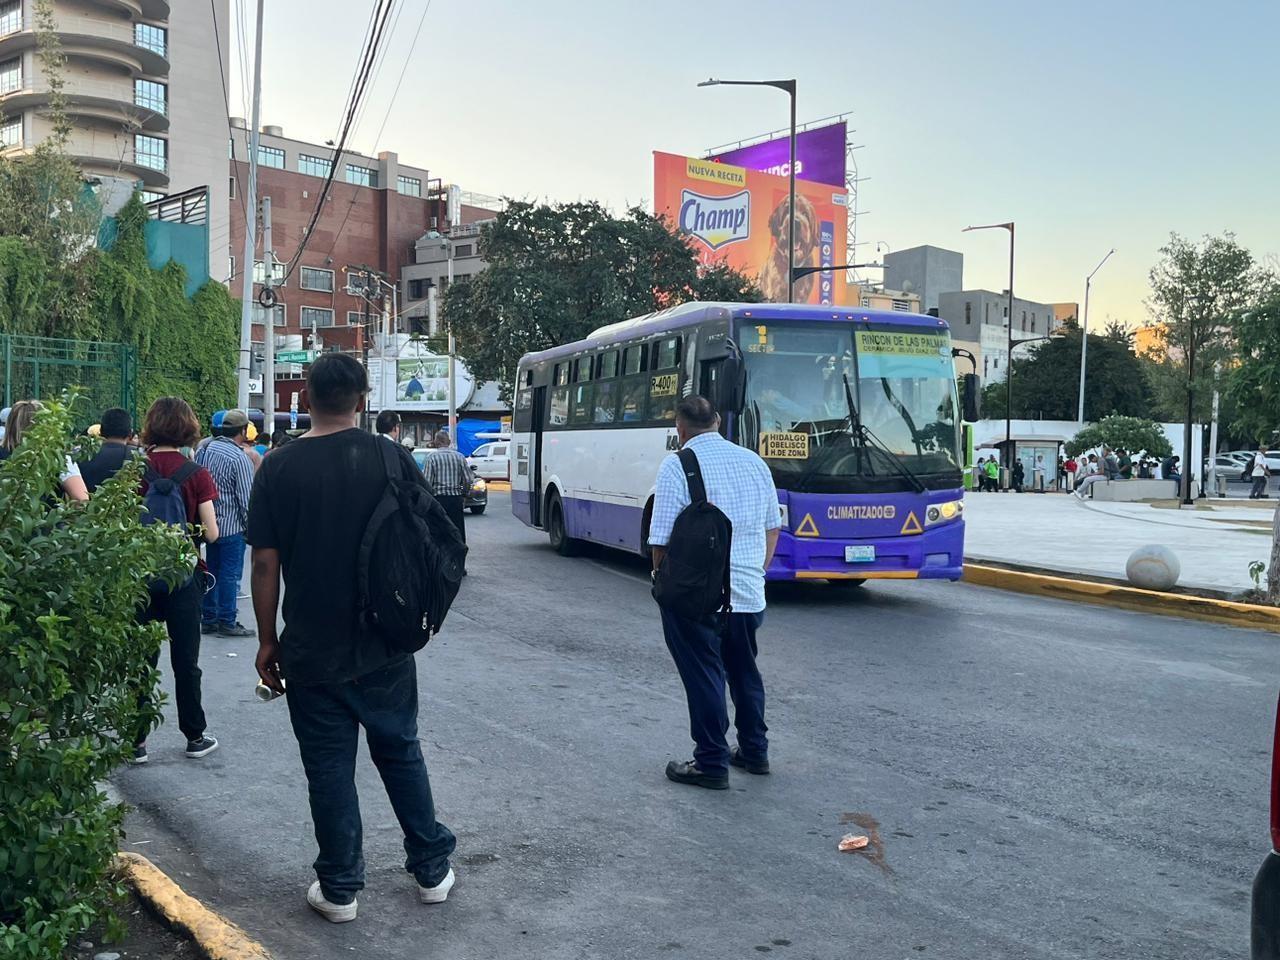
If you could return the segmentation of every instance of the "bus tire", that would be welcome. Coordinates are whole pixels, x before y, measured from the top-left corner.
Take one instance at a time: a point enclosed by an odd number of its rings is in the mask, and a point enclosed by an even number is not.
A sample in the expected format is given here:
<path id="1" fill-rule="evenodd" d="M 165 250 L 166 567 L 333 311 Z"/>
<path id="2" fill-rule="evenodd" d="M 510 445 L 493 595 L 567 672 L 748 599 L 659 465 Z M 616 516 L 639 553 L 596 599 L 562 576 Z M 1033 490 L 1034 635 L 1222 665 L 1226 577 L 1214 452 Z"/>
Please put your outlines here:
<path id="1" fill-rule="evenodd" d="M 568 536 L 565 522 L 564 513 L 560 497 L 553 493 L 548 502 L 548 533 L 552 548 L 562 557 L 571 557 L 577 555 L 580 542 Z"/>

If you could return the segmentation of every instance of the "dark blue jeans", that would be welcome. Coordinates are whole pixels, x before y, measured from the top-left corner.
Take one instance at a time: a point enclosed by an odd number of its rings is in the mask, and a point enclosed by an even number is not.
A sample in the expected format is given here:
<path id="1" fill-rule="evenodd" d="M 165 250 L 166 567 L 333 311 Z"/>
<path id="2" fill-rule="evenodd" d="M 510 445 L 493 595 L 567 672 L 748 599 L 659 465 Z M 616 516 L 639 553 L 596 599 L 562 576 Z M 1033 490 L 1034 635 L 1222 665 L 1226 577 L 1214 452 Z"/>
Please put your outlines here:
<path id="1" fill-rule="evenodd" d="M 237 599 L 243 571 L 245 551 L 245 539 L 243 533 L 221 537 L 215 542 L 206 545 L 206 561 L 209 571 L 216 579 L 213 589 L 203 596 L 202 622 L 206 624 L 218 623 L 233 624 L 237 621 Z"/>
<path id="2" fill-rule="evenodd" d="M 764 613 L 733 613 L 728 616 L 727 629 L 722 629 L 722 617 L 691 620 L 663 608 L 661 612 L 665 638 L 685 688 L 690 716 L 691 736 L 695 743 L 694 759 L 701 770 L 712 775 L 727 774 L 730 753 L 726 738 L 729 725 L 725 695 L 726 683 L 734 705 L 738 744 L 743 755 L 748 761 L 765 761 L 768 755 L 767 727 L 764 720 L 765 690 L 756 662 L 756 632 L 764 618 Z"/>
<path id="3" fill-rule="evenodd" d="M 339 904 L 349 903 L 364 886 L 361 819 L 354 777 L 359 726 L 364 726 L 367 744 L 405 837 L 406 868 L 422 886 L 434 886 L 445 878 L 456 842 L 450 830 L 436 820 L 428 773 L 417 736 L 418 695 L 416 667 L 413 657 L 406 657 L 355 680 L 329 684 L 289 683 L 286 700 L 308 782 L 310 804 L 319 851 L 314 867 L 326 900 Z"/>

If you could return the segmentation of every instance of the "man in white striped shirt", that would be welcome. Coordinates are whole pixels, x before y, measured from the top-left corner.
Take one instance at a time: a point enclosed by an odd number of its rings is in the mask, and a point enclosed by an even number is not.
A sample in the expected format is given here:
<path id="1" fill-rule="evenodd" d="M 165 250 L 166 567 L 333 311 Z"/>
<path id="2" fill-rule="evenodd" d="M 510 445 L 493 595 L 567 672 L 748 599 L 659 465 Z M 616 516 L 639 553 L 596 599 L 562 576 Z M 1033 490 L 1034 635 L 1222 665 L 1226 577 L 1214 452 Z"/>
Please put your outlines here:
<path id="1" fill-rule="evenodd" d="M 244 563 L 246 528 L 250 495 L 254 479 L 254 465 L 240 444 L 246 437 L 249 421 L 245 411 L 232 409 L 226 412 L 212 440 L 203 446 L 194 459 L 209 471 L 218 489 L 218 499 L 213 502 L 220 536 L 217 541 L 206 545 L 206 564 L 215 581 L 213 588 L 204 594 L 201 632 L 227 637 L 253 637 L 254 630 L 238 622 L 237 601 Z"/>

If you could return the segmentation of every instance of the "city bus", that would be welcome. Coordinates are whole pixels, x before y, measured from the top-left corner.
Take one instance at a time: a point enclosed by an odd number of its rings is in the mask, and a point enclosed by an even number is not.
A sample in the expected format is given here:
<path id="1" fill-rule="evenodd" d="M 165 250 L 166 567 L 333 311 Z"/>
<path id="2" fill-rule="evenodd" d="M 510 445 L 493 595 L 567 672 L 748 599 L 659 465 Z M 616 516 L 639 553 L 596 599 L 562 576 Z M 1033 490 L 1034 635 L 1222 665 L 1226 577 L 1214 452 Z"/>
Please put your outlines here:
<path id="1" fill-rule="evenodd" d="M 778 491 L 782 527 L 777 550 L 766 577 L 771 580 L 820 579 L 847 586 L 871 579 L 958 579 L 962 572 L 964 535 L 960 404 L 948 325 L 937 317 L 866 309 L 777 304 L 691 303 L 600 328 L 579 342 L 524 356 L 518 365 L 514 400 L 511 473 L 513 514 L 527 525 L 546 531 L 556 552 L 571 556 L 585 541 L 645 555 L 658 465 L 678 444 L 673 411 L 680 396 L 700 393 L 717 407 L 724 437 L 759 453 L 770 468 Z M 964 410 L 976 419 L 977 377 L 965 376 Z"/>

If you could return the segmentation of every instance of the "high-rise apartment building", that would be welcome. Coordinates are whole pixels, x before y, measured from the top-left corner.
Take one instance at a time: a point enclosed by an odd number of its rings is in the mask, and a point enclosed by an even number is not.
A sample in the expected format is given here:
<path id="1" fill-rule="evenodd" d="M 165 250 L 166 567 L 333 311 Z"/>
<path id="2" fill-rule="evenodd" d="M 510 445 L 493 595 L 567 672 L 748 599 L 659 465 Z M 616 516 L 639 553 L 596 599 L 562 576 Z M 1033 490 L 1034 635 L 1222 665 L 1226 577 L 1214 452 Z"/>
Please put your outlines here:
<path id="1" fill-rule="evenodd" d="M 210 249 L 222 261 L 229 236 L 228 135 L 223 81 L 228 65 L 229 0 L 51 0 L 56 35 L 66 61 L 63 74 L 67 116 L 72 128 L 65 150 L 91 179 L 138 184 L 147 200 L 206 187 Z M 28 151 L 51 135 L 50 85 L 41 65 L 34 0 L 0 0 L 0 152 Z"/>

